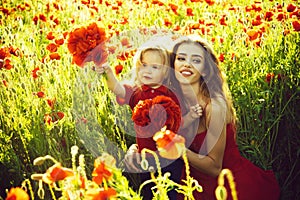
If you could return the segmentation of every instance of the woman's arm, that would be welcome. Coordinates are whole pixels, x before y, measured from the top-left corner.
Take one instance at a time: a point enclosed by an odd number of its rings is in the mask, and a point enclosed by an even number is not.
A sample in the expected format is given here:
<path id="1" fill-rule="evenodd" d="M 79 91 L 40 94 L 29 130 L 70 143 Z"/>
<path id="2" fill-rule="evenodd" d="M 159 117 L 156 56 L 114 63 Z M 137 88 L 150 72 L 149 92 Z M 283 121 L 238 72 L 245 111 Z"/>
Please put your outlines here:
<path id="1" fill-rule="evenodd" d="M 227 112 L 226 102 L 221 98 L 216 99 L 212 99 L 210 104 L 205 108 L 205 114 L 206 122 L 207 134 L 201 147 L 200 151 L 195 153 L 189 150 L 187 152 L 187 157 L 189 161 L 190 165 L 204 173 L 214 177 L 217 177 L 221 171 L 226 142 L 226 110 Z"/>
<path id="2" fill-rule="evenodd" d="M 121 98 L 125 98 L 125 89 L 123 85 L 119 83 L 119 82 L 115 76 L 113 72 L 113 71 L 110 66 L 106 63 L 101 66 L 96 67 L 96 72 L 100 74 L 106 73 L 107 77 L 107 79 L 106 79 L 109 90 L 110 90 L 117 96 Z"/>

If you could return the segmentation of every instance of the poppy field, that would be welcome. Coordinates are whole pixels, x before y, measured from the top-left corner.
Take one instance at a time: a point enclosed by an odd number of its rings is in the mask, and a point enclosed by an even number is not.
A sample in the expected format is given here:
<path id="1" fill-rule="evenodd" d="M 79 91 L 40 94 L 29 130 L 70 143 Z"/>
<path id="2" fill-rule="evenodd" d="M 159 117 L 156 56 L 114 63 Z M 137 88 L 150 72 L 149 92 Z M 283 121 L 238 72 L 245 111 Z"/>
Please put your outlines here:
<path id="1" fill-rule="evenodd" d="M 104 81 L 105 75 L 96 74 L 93 67 L 107 61 L 115 70 L 116 76 L 121 80 L 131 79 L 132 73 L 132 58 L 137 48 L 153 36 L 198 34 L 211 43 L 224 70 L 232 95 L 238 118 L 237 140 L 241 154 L 263 169 L 273 169 L 281 188 L 281 199 L 296 199 L 300 197 L 300 134 L 300 87 L 300 6 L 297 0 L 264 1 L 260 0 L 243 1 L 239 0 L 133 0 L 129 1 L 113 0 L 49 0 L 39 1 L 0 0 L 0 193 L 0 199 L 13 199 L 12 195 L 23 194 L 24 190 L 19 190 L 23 184 L 30 199 L 60 199 L 72 198 L 63 191 L 76 191 L 84 185 L 86 179 L 105 188 L 100 192 L 90 191 L 86 192 L 85 199 L 116 197 L 122 199 L 140 199 L 137 191 L 133 190 L 121 172 L 124 155 L 131 144 L 136 141 L 129 107 L 119 105 Z M 51 178 L 49 170 L 62 172 L 61 179 L 79 174 L 81 179 L 71 180 L 65 184 L 62 192 L 56 191 L 53 185 L 56 181 Z M 167 177 L 161 175 L 156 181 L 161 184 L 168 184 Z M 41 190 L 39 179 L 44 181 L 44 186 Z M 111 171 L 106 169 L 104 165 L 113 166 Z M 77 192 L 73 199 L 81 199 Z M 181 190 L 189 194 L 185 187 Z M 74 170 L 78 167 L 83 171 Z M 10 188 L 14 189 L 7 195 Z"/>

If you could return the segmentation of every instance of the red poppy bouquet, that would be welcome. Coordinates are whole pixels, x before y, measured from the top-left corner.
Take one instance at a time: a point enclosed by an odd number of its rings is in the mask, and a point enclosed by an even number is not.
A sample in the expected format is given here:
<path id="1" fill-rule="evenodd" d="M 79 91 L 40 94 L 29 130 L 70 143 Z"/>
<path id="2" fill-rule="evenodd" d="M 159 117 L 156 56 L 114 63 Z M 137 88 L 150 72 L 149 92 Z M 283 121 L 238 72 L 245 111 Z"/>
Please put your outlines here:
<path id="1" fill-rule="evenodd" d="M 141 101 L 135 106 L 132 117 L 134 124 L 137 136 L 137 140 L 140 150 L 143 148 L 147 148 L 152 146 L 150 143 L 156 144 L 157 149 L 162 157 L 169 159 L 176 159 L 180 157 L 185 149 L 185 140 L 181 135 L 175 134 L 178 130 L 180 126 L 181 122 L 181 113 L 180 108 L 170 97 L 162 96 L 158 96 L 152 99 L 148 99 Z M 144 143 L 141 138 L 151 138 L 151 141 L 146 139 L 148 144 L 142 144 Z"/>
<path id="2" fill-rule="evenodd" d="M 137 132 L 137 134 L 142 134 L 143 136 L 147 136 L 151 137 L 163 127 L 166 126 L 168 130 L 171 130 L 176 133 L 180 126 L 181 120 L 181 113 L 180 108 L 170 97 L 162 96 L 158 96 L 152 99 L 147 99 L 139 102 L 135 107 L 133 111 L 132 119 Z"/>
<path id="3" fill-rule="evenodd" d="M 97 65 L 103 64 L 106 60 L 108 55 L 106 49 L 105 43 L 107 39 L 106 36 L 105 29 L 97 25 L 97 23 L 93 23 L 85 27 L 77 28 L 69 33 L 68 44 L 67 44 L 69 52 L 74 56 L 72 62 L 81 67 L 87 62 L 93 61 Z"/>

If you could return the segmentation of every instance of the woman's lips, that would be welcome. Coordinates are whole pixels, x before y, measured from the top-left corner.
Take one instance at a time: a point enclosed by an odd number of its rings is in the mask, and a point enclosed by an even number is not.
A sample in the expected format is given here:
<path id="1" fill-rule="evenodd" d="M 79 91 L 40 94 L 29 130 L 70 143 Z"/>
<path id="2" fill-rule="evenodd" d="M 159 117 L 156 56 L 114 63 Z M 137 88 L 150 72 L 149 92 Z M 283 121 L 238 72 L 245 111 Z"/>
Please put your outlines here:
<path id="1" fill-rule="evenodd" d="M 193 74 L 192 71 L 188 70 L 183 70 L 179 72 L 184 76 L 189 76 Z"/>

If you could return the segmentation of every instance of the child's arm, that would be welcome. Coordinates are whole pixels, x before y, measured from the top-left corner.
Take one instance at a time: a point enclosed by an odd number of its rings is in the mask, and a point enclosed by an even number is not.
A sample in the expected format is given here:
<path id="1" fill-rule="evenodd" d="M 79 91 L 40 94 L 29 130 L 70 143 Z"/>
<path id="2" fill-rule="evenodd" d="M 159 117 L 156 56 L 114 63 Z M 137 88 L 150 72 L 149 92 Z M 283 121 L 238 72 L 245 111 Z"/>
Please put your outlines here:
<path id="1" fill-rule="evenodd" d="M 186 128 L 187 127 L 195 120 L 201 117 L 203 112 L 202 107 L 198 104 L 194 105 L 196 106 L 192 106 L 191 105 L 190 110 L 184 117 L 183 115 L 183 124 L 182 128 Z"/>
<path id="2" fill-rule="evenodd" d="M 95 71 L 100 74 L 106 73 L 107 77 L 106 79 L 108 87 L 115 95 L 121 98 L 125 98 L 125 89 L 123 85 L 119 83 L 119 82 L 115 76 L 111 67 L 106 63 L 101 66 L 96 66 Z"/>

